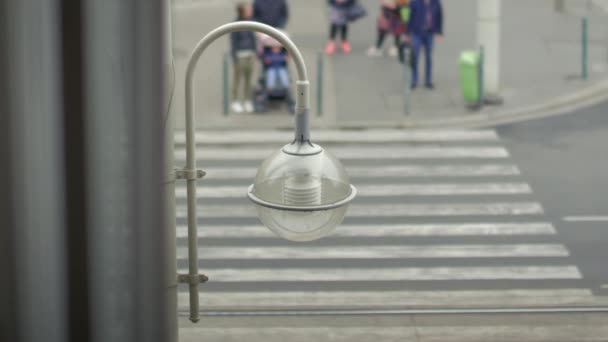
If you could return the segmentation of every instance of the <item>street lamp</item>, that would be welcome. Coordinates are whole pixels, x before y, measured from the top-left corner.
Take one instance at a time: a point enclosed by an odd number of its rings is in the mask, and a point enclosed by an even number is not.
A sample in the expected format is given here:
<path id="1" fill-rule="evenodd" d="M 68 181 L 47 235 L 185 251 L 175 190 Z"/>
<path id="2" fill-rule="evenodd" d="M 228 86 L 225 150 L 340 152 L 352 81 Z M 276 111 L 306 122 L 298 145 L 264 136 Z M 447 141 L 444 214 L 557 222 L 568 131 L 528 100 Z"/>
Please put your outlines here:
<path id="1" fill-rule="evenodd" d="M 267 25 L 250 21 L 239 21 L 218 27 L 201 39 L 191 54 L 186 71 L 186 167 L 178 172 L 178 177 L 187 180 L 187 204 L 189 274 L 178 276 L 179 281 L 190 284 L 190 321 L 198 322 L 198 284 L 207 278 L 198 274 L 198 262 L 196 196 L 196 180 L 203 177 L 205 172 L 196 169 L 194 109 L 194 86 L 193 77 L 196 66 L 203 52 L 210 44 L 223 35 L 236 31 L 256 31 L 270 36 L 280 42 L 288 51 L 294 61 L 297 72 L 295 107 L 295 135 L 293 140 L 267 158 L 259 168 L 254 182 L 248 189 L 247 196 L 255 204 L 260 221 L 278 235 L 292 241 L 308 241 L 320 238 L 328 234 L 343 220 L 348 205 L 356 195 L 356 188 L 350 184 L 349 176 L 340 162 L 320 146 L 311 142 L 309 123 L 309 82 L 305 64 L 300 52 L 293 42 L 283 33 Z"/>

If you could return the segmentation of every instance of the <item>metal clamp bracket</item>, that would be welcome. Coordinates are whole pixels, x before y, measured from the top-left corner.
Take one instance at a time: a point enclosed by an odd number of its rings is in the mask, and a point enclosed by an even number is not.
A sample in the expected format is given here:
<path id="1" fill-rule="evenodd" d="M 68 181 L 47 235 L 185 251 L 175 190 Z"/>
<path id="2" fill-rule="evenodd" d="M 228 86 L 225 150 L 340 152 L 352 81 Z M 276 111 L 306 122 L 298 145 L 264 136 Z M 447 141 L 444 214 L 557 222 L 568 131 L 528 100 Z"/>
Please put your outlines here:
<path id="1" fill-rule="evenodd" d="M 184 283 L 194 285 L 207 282 L 209 279 L 206 275 L 202 274 L 192 276 L 188 274 L 178 274 L 177 277 L 177 282 L 180 283 Z"/>
<path id="2" fill-rule="evenodd" d="M 206 174 L 206 172 L 202 170 L 196 170 L 180 169 L 176 169 L 175 171 L 175 175 L 176 179 L 196 180 L 197 179 L 203 178 Z"/>

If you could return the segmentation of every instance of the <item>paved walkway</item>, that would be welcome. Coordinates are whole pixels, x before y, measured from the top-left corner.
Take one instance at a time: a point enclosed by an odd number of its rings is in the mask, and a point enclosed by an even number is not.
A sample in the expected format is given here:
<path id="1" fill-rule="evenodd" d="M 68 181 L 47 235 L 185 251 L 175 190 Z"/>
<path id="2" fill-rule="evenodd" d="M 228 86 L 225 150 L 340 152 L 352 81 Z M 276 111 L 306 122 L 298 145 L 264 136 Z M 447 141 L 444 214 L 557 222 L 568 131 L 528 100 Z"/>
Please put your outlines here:
<path id="1" fill-rule="evenodd" d="M 446 24 L 445 39 L 437 44 L 435 56 L 435 92 L 420 88 L 412 96 L 412 116 L 406 117 L 402 114 L 403 102 L 402 93 L 403 81 L 400 65 L 389 57 L 370 58 L 365 55 L 365 49 L 374 41 L 377 0 L 363 0 L 371 15 L 351 26 L 351 41 L 355 49 L 351 55 L 336 55 L 325 59 L 324 95 L 323 116 L 312 121 L 315 126 L 352 126 L 391 125 L 408 121 L 455 119 L 470 117 L 471 113 L 466 109 L 460 92 L 458 58 L 462 50 L 475 49 L 476 0 L 445 1 Z M 481 113 L 493 114 L 545 103 L 596 84 L 608 75 L 608 25 L 604 0 L 594 0 L 590 13 L 589 80 L 580 80 L 581 58 L 581 17 L 587 10 L 586 1 L 566 0 L 566 10 L 561 13 L 555 11 L 553 0 L 532 1 L 503 1 L 502 48 L 501 54 L 503 107 L 486 107 Z M 289 127 L 292 119 L 283 112 L 263 115 L 233 115 L 222 118 L 221 53 L 227 50 L 227 38 L 212 47 L 202 58 L 196 78 L 198 127 Z M 174 39 L 177 87 L 174 107 L 178 116 L 178 127 L 183 126 L 183 75 L 188 54 L 200 37 L 216 26 L 233 19 L 233 5 L 230 1 L 210 0 L 174 0 Z M 289 24 L 289 32 L 294 40 L 301 48 L 307 61 L 313 87 L 313 109 L 316 108 L 316 58 L 326 39 L 327 30 L 326 5 L 324 0 L 290 2 L 292 17 Z"/>
<path id="2" fill-rule="evenodd" d="M 567 11 L 563 14 L 553 11 L 553 1 L 502 1 L 503 10 L 501 64 L 502 93 L 506 107 L 523 106 L 545 101 L 560 94 L 574 91 L 586 85 L 580 79 L 581 59 L 580 30 L 581 24 L 580 14 L 585 1 L 567 2 Z M 356 52 L 351 56 L 336 56 L 333 60 L 337 96 L 338 122 L 353 120 L 371 121 L 382 120 L 395 120 L 402 115 L 402 103 L 401 88 L 403 84 L 398 67 L 385 58 L 371 61 L 362 53 L 373 39 L 373 15 L 353 26 L 353 42 Z M 460 52 L 467 49 L 476 49 L 476 0 L 444 1 L 446 19 L 445 38 L 436 44 L 435 61 L 435 75 L 436 91 L 416 90 L 412 98 L 412 114 L 414 119 L 427 119 L 460 117 L 468 114 L 460 92 L 458 60 Z M 594 16 L 590 24 L 591 37 L 590 58 L 591 82 L 605 75 L 608 42 L 606 33 L 607 25 Z M 378 1 L 367 0 L 368 9 Z M 505 108 L 487 108 L 486 111 L 497 111 Z M 358 85 L 345 87 L 339 85 L 354 83 Z"/>
<path id="3" fill-rule="evenodd" d="M 185 319 L 180 320 L 180 342 L 220 342 L 260 341 L 321 342 L 329 341 L 360 342 L 378 341 L 385 342 L 419 342 L 491 342 L 495 341 L 510 342 L 533 341 L 537 342 L 608 341 L 608 329 L 606 314 L 550 314 L 534 315 L 524 314 L 498 315 L 479 314 L 454 316 L 445 315 L 357 316 L 325 316 L 285 317 L 278 316 L 256 317 L 203 317 L 198 324 L 193 324 Z"/>

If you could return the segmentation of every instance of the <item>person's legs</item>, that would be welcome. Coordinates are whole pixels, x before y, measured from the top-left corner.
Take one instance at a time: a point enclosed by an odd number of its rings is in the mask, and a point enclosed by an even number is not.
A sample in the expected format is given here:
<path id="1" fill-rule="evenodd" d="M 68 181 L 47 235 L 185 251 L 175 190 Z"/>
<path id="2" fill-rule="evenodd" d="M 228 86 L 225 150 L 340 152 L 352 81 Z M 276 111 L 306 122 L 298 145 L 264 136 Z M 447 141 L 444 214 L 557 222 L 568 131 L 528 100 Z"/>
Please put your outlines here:
<path id="1" fill-rule="evenodd" d="M 341 45 L 342 51 L 345 53 L 349 53 L 352 51 L 352 47 L 348 41 L 348 26 L 349 25 L 345 24 L 341 26 L 341 39 L 342 37 Z"/>
<path id="2" fill-rule="evenodd" d="M 280 67 L 282 68 L 277 68 L 277 73 L 282 87 L 289 88 L 289 76 L 287 71 L 287 67 Z"/>
<path id="3" fill-rule="evenodd" d="M 236 59 L 233 64 L 233 74 L 232 95 L 232 100 L 237 102 L 238 98 L 238 93 L 240 84 L 240 80 L 242 76 L 242 66 L 240 60 L 241 59 Z"/>
<path id="4" fill-rule="evenodd" d="M 329 38 L 330 38 L 325 47 L 325 51 L 328 55 L 332 55 L 335 51 L 335 44 L 336 46 L 335 40 L 337 33 L 338 27 L 336 24 L 332 23 L 331 25 L 330 23 L 330 31 Z"/>
<path id="5" fill-rule="evenodd" d="M 433 42 L 433 33 L 426 33 L 424 37 L 423 41 L 425 56 L 425 84 L 428 88 L 433 86 L 432 79 L 432 64 Z"/>
<path id="6" fill-rule="evenodd" d="M 382 47 L 387 31 L 383 29 L 380 27 L 378 27 L 377 32 L 377 39 L 374 45 L 370 46 L 367 51 L 367 55 L 373 57 L 378 57 L 382 55 L 381 47 Z"/>
<path id="7" fill-rule="evenodd" d="M 243 107 L 239 99 L 239 95 L 240 81 L 243 76 L 243 66 L 241 58 L 237 58 L 233 65 L 233 75 L 232 98 L 232 102 L 231 106 L 232 112 L 236 113 L 240 113 L 243 111 Z"/>
<path id="8" fill-rule="evenodd" d="M 250 56 L 245 58 L 243 72 L 244 92 L 242 96 L 244 103 L 244 108 L 246 112 L 252 112 L 254 109 L 252 102 L 252 95 L 253 97 L 251 80 L 256 61 L 255 56 Z"/>
<path id="9" fill-rule="evenodd" d="M 343 24 L 340 29 L 341 29 L 341 37 L 342 41 L 347 41 L 348 39 L 348 26 L 347 24 Z"/>
<path id="10" fill-rule="evenodd" d="M 376 49 L 380 49 L 381 48 L 385 38 L 387 31 L 380 28 L 378 28 L 377 38 L 376 45 Z"/>
<path id="11" fill-rule="evenodd" d="M 334 40 L 336 38 L 338 27 L 338 25 L 332 23 L 331 25 L 330 23 L 330 33 L 329 38 L 330 40 Z"/>
<path id="12" fill-rule="evenodd" d="M 412 74 L 411 85 L 412 87 L 416 87 L 418 82 L 418 63 L 421 44 L 421 37 L 417 35 L 413 34 L 411 38 L 412 50 Z"/>
<path id="13" fill-rule="evenodd" d="M 244 92 L 243 97 L 245 100 L 249 100 L 252 95 L 252 86 L 251 82 L 252 76 L 256 61 L 254 56 L 251 56 L 246 58 L 245 64 L 243 70 L 244 88 Z"/>
<path id="14" fill-rule="evenodd" d="M 394 46 L 390 47 L 388 51 L 389 56 L 394 57 L 398 56 L 399 52 L 400 42 L 400 38 L 399 34 L 393 34 L 394 40 Z"/>
<path id="15" fill-rule="evenodd" d="M 394 34 L 394 46 L 398 49 L 400 48 L 401 44 L 401 38 L 399 34 Z"/>
<path id="16" fill-rule="evenodd" d="M 277 75 L 276 68 L 270 67 L 266 70 L 266 88 L 269 89 L 275 89 L 276 87 L 276 81 Z"/>

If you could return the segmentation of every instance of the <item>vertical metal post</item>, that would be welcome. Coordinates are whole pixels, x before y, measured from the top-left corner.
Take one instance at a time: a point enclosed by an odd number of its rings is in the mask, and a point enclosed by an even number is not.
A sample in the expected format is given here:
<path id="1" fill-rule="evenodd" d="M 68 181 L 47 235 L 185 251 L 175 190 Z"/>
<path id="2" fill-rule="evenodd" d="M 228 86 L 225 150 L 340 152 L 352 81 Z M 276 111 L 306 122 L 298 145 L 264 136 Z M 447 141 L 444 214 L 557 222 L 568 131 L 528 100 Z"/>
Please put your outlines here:
<path id="1" fill-rule="evenodd" d="M 403 80 L 404 82 L 403 87 L 404 109 L 404 115 L 407 116 L 411 114 L 411 79 L 412 75 L 411 64 L 411 49 L 409 45 L 405 45 L 402 49 L 403 59 Z"/>
<path id="2" fill-rule="evenodd" d="M 225 52 L 222 57 L 223 71 L 223 113 L 226 117 L 229 113 L 229 60 L 228 62 L 229 57 L 227 52 Z M 247 97 L 251 94 L 246 94 Z M 232 99 L 235 100 L 237 99 Z"/>
<path id="3" fill-rule="evenodd" d="M 582 50 L 581 55 L 581 76 L 583 80 L 588 80 L 588 17 L 584 16 L 582 19 L 581 40 L 581 46 Z"/>
<path id="4" fill-rule="evenodd" d="M 484 47 L 482 44 L 479 48 L 479 67 L 478 74 L 479 96 L 479 107 L 481 108 L 484 104 L 484 69 L 485 71 L 484 64 L 484 57 L 485 52 Z"/>
<path id="5" fill-rule="evenodd" d="M 495 98 L 499 96 L 500 92 L 500 62 L 501 34 L 500 36 L 502 9 L 502 0 L 477 0 L 478 7 L 477 32 L 477 45 L 484 47 L 484 85 L 484 96 L 486 99 L 490 97 Z"/>
<path id="6" fill-rule="evenodd" d="M 317 54 L 317 116 L 322 116 L 323 112 L 323 100 L 324 102 L 323 95 L 324 73 L 324 54 L 320 50 Z"/>
<path id="7" fill-rule="evenodd" d="M 163 125 L 164 157 L 164 168 L 163 173 L 165 180 L 162 191 L 165 197 L 164 223 L 165 235 L 165 247 L 166 251 L 164 265 L 166 278 L 165 283 L 166 288 L 167 304 L 166 318 L 169 340 L 168 342 L 178 342 L 177 307 L 177 290 L 176 249 L 175 192 L 174 147 L 174 115 L 172 107 L 175 83 L 175 74 L 173 58 L 173 52 L 171 0 L 163 0 L 164 20 L 163 24 L 164 30 L 164 67 L 165 91 L 162 121 Z"/>

